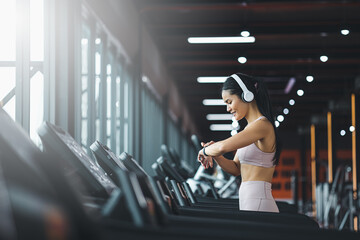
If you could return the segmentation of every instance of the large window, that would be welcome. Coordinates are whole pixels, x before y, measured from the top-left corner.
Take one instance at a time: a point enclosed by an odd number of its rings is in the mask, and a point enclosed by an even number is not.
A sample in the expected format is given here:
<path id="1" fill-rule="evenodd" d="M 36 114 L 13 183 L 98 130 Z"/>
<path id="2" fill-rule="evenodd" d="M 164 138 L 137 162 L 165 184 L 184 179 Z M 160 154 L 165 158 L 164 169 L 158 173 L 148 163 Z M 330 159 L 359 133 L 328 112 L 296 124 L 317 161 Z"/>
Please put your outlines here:
<path id="1" fill-rule="evenodd" d="M 77 84 L 78 88 L 75 94 L 80 94 L 82 98 L 76 98 L 80 100 L 81 113 L 75 113 L 76 117 L 81 119 L 76 127 L 79 134 L 79 140 L 84 148 L 89 152 L 90 146 L 96 139 L 111 148 L 116 154 L 120 154 L 124 149 L 128 149 L 129 144 L 128 140 L 129 129 L 128 125 L 129 111 L 128 104 L 129 92 L 129 87 L 128 80 L 123 80 L 123 69 L 121 57 L 114 49 L 116 49 L 108 39 L 102 28 L 96 22 L 95 17 L 88 13 L 83 13 L 81 48 L 81 84 Z"/>
<path id="2" fill-rule="evenodd" d="M 96 9 L 88 11 L 86 3 L 80 8 L 82 1 L 12 0 L 0 0 L 0 7 L 0 97 L 0 106 L 23 127 L 37 145 L 41 145 L 37 130 L 44 120 L 54 123 L 70 133 L 89 152 L 90 146 L 96 139 L 110 147 L 117 155 L 125 151 L 141 159 L 146 170 L 150 171 L 151 165 L 160 155 L 160 145 L 168 138 L 167 144 L 178 151 L 185 158 L 192 153 L 187 140 L 180 131 L 174 121 L 164 122 L 163 106 L 158 96 L 138 79 L 136 62 L 132 62 L 126 58 L 120 42 L 116 39 L 96 15 Z"/>
<path id="3" fill-rule="evenodd" d="M 0 87 L 0 98 L 1 104 L 13 119 L 15 119 L 15 103 L 16 99 L 15 95 L 16 77 L 16 15 L 16 0 L 9 0 L 7 1 L 0 1 L 0 32 L 2 32 L 0 40 Z"/>
<path id="4" fill-rule="evenodd" d="M 44 76 L 43 72 L 44 50 L 44 0 L 8 0 L 6 1 L 0 1 L 0 31 L 3 33 L 0 39 L 0 76 L 1 80 L 0 95 L 1 104 L 11 117 L 23 125 L 24 129 L 29 132 L 31 138 L 39 145 L 41 142 L 36 132 L 43 121 L 44 117 Z"/>
<path id="5" fill-rule="evenodd" d="M 163 133 L 164 127 L 162 111 L 161 105 L 159 102 L 145 86 L 143 87 L 141 96 L 142 102 L 142 127 L 141 138 L 142 144 L 141 155 L 143 166 L 146 171 L 152 173 L 151 166 L 161 154 L 160 147 L 163 142 Z"/>

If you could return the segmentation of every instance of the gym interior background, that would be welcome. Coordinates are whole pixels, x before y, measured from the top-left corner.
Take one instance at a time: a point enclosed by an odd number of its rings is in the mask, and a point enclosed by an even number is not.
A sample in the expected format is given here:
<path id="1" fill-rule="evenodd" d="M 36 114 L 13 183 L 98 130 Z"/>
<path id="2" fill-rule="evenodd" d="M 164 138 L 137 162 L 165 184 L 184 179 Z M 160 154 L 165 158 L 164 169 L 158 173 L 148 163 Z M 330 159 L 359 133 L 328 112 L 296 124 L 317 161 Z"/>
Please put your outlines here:
<path id="1" fill-rule="evenodd" d="M 359 214 L 359 139 L 360 40 L 360 3 L 356 1 L 271 1 L 185 0 L 181 1 L 151 0 L 0 0 L 0 105 L 24 129 L 39 148 L 43 147 L 37 131 L 45 120 L 66 130 L 91 156 L 90 145 L 97 140 L 105 144 L 117 155 L 127 151 L 149 174 L 154 175 L 152 165 L 162 153 L 160 146 L 164 144 L 175 150 L 188 167 L 196 170 L 199 166 L 196 158 L 199 147 L 193 144 L 190 137 L 195 134 L 202 141 L 219 140 L 236 133 L 245 123 L 232 121 L 223 103 L 219 102 L 221 85 L 225 77 L 237 72 L 262 77 L 267 85 L 273 105 L 277 128 L 283 143 L 283 152 L 273 180 L 273 194 L 276 199 L 296 204 L 298 211 L 313 217 L 324 227 L 332 227 L 323 223 L 328 201 L 333 196 L 345 199 L 337 202 L 338 211 L 355 219 Z M 239 37 L 245 43 L 198 43 L 196 37 Z M 345 224 L 353 230 L 358 230 L 359 222 L 350 220 Z M 342 184 L 351 186 L 342 189 Z"/>

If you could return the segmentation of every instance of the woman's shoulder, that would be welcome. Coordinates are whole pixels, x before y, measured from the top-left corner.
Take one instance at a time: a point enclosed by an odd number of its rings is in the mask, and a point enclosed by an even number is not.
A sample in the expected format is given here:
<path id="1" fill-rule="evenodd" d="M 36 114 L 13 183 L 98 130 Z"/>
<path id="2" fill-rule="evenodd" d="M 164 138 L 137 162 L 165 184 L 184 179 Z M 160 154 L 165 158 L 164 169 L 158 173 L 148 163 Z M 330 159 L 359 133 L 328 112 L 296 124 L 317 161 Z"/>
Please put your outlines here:
<path id="1" fill-rule="evenodd" d="M 272 124 L 268 118 L 267 120 L 267 118 L 263 116 L 254 121 L 246 127 L 248 131 L 249 130 L 251 131 L 262 132 L 269 133 L 273 131 L 274 131 L 273 125 Z"/>
<path id="2" fill-rule="evenodd" d="M 272 127 L 272 124 L 269 119 L 264 116 L 261 116 L 249 124 L 248 125 L 247 127 L 251 127 L 249 126 L 256 127 L 262 126 L 267 127 Z"/>

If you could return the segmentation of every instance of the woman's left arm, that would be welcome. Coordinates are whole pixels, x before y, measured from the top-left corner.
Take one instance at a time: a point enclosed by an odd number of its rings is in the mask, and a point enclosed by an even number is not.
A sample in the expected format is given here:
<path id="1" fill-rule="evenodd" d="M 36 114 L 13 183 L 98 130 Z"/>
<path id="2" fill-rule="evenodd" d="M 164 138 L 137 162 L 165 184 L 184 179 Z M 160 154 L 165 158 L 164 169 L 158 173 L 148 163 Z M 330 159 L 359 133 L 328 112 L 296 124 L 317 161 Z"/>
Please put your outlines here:
<path id="1" fill-rule="evenodd" d="M 206 155 L 216 157 L 224 154 L 238 149 L 249 145 L 260 139 L 264 138 L 272 129 L 272 124 L 268 121 L 259 120 L 249 125 L 242 131 L 226 139 L 212 144 L 206 147 L 205 150 Z"/>

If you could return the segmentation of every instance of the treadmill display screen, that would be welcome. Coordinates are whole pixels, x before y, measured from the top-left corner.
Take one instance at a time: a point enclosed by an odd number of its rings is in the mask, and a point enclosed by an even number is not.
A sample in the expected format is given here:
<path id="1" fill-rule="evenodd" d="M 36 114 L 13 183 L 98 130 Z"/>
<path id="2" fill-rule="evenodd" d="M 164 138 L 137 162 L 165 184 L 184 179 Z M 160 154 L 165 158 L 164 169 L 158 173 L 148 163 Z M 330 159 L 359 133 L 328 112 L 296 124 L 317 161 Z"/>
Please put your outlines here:
<path id="1" fill-rule="evenodd" d="M 76 156 L 76 159 L 72 159 L 75 163 L 79 169 L 78 170 L 80 174 L 87 176 L 87 180 L 92 181 L 93 185 L 94 183 L 93 179 L 95 178 L 96 182 L 100 183 L 102 187 L 106 190 L 106 192 L 110 195 L 113 190 L 117 187 L 101 167 L 98 166 L 85 152 L 82 148 L 68 133 L 57 127 L 47 122 L 47 129 L 49 129 L 57 135 L 60 141 L 64 143 L 68 149 L 63 150 L 71 150 L 72 154 Z M 73 172 L 77 170 L 70 165 L 68 165 L 66 170 L 68 175 Z M 56 146 L 53 147 L 59 147 L 60 143 L 52 143 Z M 88 175 L 88 172 L 90 172 L 91 176 Z M 78 164 L 79 161 L 82 164 Z"/>

